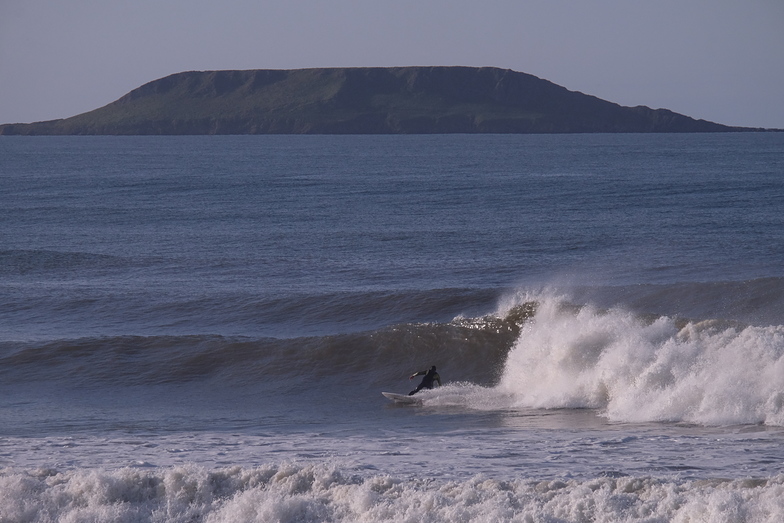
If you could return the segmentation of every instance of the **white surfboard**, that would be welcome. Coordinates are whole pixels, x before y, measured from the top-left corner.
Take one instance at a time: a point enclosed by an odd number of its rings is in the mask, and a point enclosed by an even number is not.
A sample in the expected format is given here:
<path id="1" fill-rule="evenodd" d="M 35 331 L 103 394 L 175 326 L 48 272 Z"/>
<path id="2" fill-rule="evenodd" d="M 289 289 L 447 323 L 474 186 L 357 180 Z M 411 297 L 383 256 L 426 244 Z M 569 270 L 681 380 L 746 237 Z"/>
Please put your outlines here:
<path id="1" fill-rule="evenodd" d="M 401 394 L 394 393 L 390 392 L 382 392 L 382 395 L 396 403 L 405 404 L 413 404 L 420 403 L 421 400 L 412 396 Z"/>

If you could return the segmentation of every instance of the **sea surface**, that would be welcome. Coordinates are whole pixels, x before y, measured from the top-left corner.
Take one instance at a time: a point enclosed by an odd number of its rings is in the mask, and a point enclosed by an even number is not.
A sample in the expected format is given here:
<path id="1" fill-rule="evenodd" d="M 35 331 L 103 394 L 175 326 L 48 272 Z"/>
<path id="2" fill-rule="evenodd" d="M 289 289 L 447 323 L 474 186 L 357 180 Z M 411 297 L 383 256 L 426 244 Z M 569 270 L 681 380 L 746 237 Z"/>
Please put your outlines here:
<path id="1" fill-rule="evenodd" d="M 216 136 L 212 137 L 2 137 L 0 141 L 0 522 L 719 522 L 784 521 L 784 133 L 667 135 Z M 420 393 L 418 405 L 396 405 L 380 392 L 407 392 L 419 383 L 408 376 L 436 364 L 444 386 Z"/>

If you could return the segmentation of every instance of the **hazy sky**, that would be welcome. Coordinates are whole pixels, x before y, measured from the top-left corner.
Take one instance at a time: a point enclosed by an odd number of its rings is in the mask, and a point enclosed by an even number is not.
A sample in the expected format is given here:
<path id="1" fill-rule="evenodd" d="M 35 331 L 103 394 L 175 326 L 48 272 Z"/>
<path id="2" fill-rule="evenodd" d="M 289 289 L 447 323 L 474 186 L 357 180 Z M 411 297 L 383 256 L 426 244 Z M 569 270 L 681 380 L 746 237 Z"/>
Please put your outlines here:
<path id="1" fill-rule="evenodd" d="M 108 104 L 143 83 L 177 72 L 193 70 L 367 66 L 444 65 L 495 66 L 529 73 L 566 87 L 625 105 L 646 105 L 730 125 L 784 128 L 784 0 L 325 0 L 0 0 L 0 123 L 26 122 L 67 117 Z"/>

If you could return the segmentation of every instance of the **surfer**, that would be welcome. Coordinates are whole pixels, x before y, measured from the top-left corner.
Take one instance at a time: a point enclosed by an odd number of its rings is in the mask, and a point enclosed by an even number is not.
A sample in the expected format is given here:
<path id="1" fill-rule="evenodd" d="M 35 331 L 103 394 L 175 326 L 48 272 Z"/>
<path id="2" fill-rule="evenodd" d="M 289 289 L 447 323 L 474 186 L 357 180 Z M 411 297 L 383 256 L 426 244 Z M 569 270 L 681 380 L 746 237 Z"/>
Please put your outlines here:
<path id="1" fill-rule="evenodd" d="M 439 374 L 436 371 L 436 366 L 432 366 L 429 370 L 424 371 L 420 371 L 410 376 L 410 380 L 417 376 L 424 375 L 423 379 L 416 389 L 410 392 L 409 397 L 415 394 L 424 388 L 432 389 L 434 385 L 434 381 L 437 381 L 438 385 L 441 386 L 441 382 Z"/>

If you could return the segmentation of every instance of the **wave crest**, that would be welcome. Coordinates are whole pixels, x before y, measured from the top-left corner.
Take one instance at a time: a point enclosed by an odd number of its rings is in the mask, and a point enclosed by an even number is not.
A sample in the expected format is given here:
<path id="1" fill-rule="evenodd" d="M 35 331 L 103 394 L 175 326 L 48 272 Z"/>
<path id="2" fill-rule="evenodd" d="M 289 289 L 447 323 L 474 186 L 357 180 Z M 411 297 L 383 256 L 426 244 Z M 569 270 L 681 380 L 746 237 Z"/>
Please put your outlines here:
<path id="1" fill-rule="evenodd" d="M 664 316 L 647 318 L 619 309 L 605 310 L 590 306 L 570 307 L 560 298 L 541 299 L 535 318 L 524 327 L 508 356 L 498 390 L 514 396 L 516 406 L 539 408 L 600 408 L 609 419 L 623 422 L 670 421 L 709 425 L 754 424 L 784 425 L 784 326 L 759 327 L 718 320 L 693 322 Z"/>

